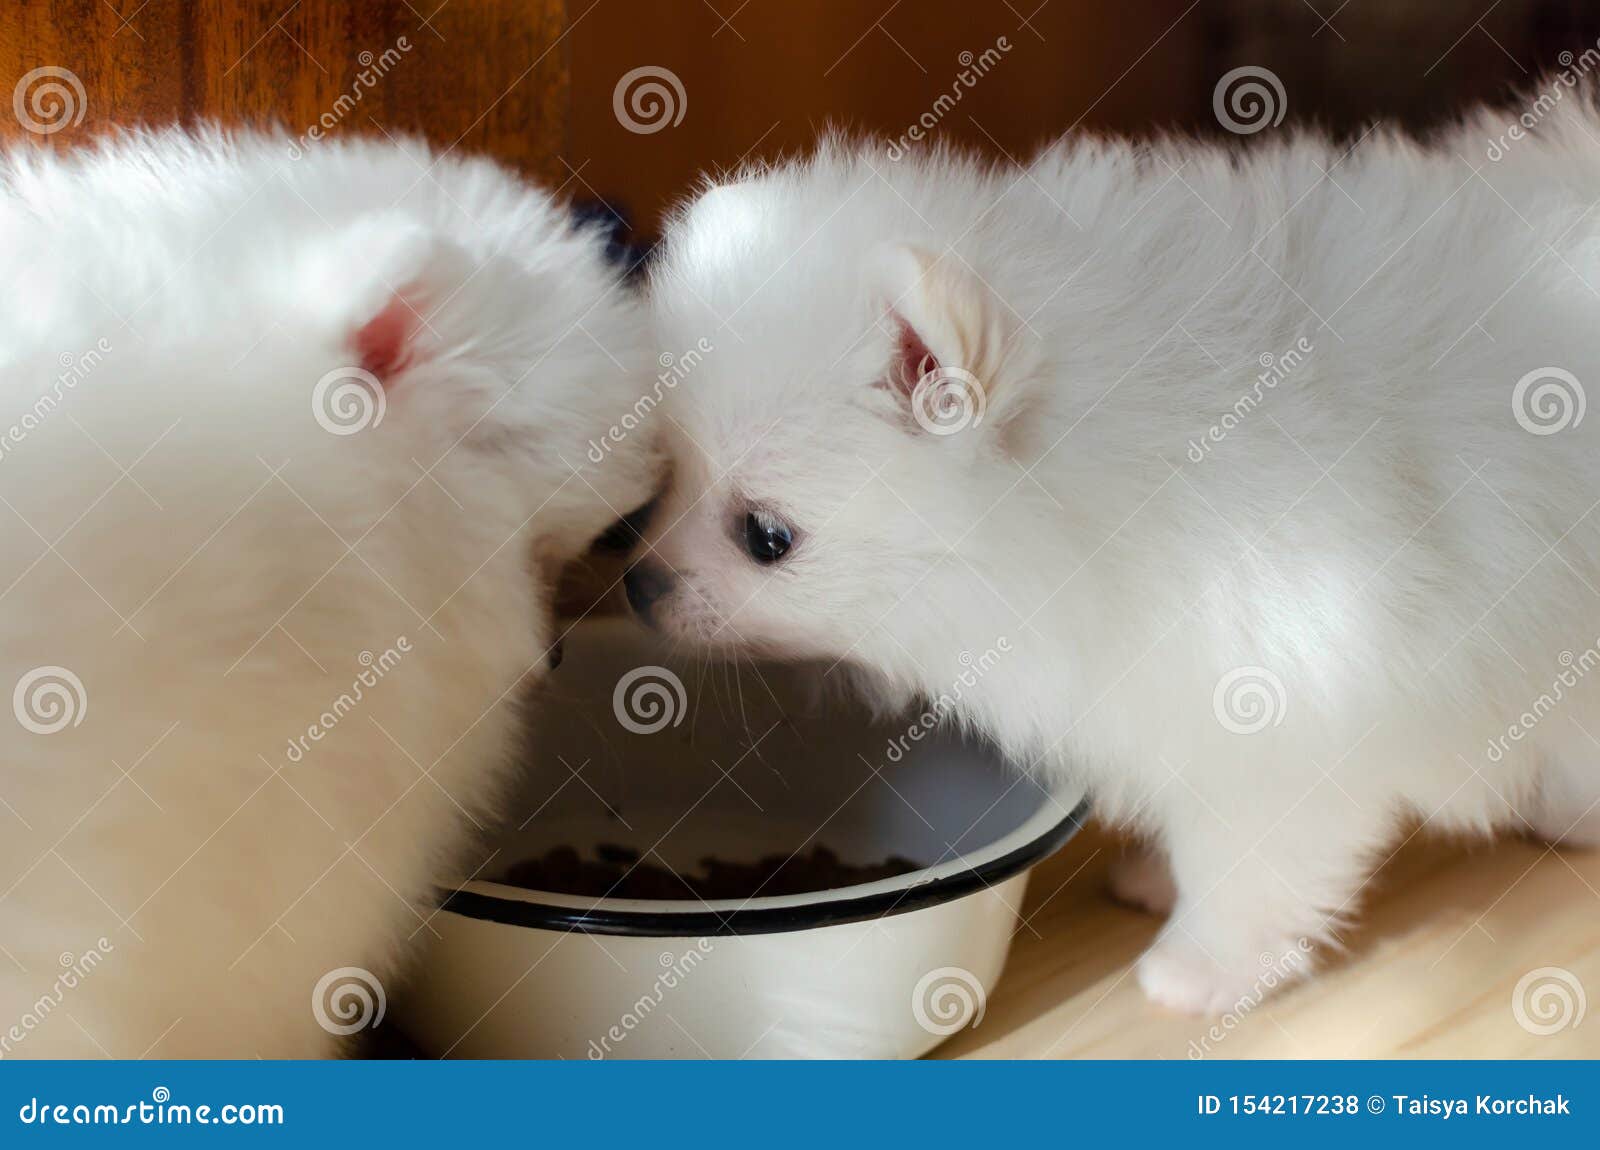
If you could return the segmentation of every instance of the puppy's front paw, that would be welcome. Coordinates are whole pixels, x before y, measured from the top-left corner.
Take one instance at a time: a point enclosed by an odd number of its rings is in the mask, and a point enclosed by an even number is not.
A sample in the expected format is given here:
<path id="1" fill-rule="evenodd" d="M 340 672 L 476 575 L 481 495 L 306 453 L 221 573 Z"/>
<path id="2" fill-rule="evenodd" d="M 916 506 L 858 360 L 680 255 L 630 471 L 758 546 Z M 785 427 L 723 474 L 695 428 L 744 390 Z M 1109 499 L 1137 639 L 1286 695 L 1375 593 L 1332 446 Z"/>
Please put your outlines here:
<path id="1" fill-rule="evenodd" d="M 1123 904 L 1158 915 L 1167 915 L 1176 901 L 1176 889 L 1170 869 L 1164 859 L 1148 851 L 1135 851 L 1124 855 L 1113 863 L 1109 871 L 1109 887 L 1114 898 Z"/>
<path id="2" fill-rule="evenodd" d="M 1147 997 L 1159 1004 L 1184 1013 L 1210 1015 L 1250 1010 L 1279 987 L 1308 975 L 1311 968 L 1309 947 L 1293 943 L 1261 952 L 1253 961 L 1242 955 L 1230 955 L 1238 960 L 1237 966 L 1223 967 L 1190 938 L 1182 934 L 1168 934 L 1150 948 L 1137 963 L 1137 978 Z"/>
<path id="3" fill-rule="evenodd" d="M 1138 982 L 1148 998 L 1155 1003 L 1186 1014 L 1220 1014 L 1233 1006 L 1238 997 L 1231 979 L 1195 946 L 1180 939 L 1167 938 L 1156 944 L 1141 957 L 1137 965 Z"/>

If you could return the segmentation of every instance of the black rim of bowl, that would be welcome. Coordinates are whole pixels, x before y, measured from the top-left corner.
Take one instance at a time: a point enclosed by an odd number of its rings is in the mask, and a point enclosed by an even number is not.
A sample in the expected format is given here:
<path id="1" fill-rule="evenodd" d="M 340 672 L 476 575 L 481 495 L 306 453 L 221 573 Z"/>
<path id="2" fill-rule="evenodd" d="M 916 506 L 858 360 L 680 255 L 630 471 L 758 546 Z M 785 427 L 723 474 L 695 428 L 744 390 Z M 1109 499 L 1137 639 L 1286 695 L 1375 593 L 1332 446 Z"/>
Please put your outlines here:
<path id="1" fill-rule="evenodd" d="M 459 890 L 444 894 L 439 908 L 465 917 L 513 926 L 570 932 L 641 937 L 703 937 L 776 933 L 849 923 L 907 913 L 955 899 L 998 884 L 1050 856 L 1078 831 L 1087 817 L 1087 799 L 1042 834 L 997 858 L 926 883 L 870 895 L 780 907 L 754 907 L 722 911 L 655 911 L 611 908 L 607 906 L 571 907 Z"/>

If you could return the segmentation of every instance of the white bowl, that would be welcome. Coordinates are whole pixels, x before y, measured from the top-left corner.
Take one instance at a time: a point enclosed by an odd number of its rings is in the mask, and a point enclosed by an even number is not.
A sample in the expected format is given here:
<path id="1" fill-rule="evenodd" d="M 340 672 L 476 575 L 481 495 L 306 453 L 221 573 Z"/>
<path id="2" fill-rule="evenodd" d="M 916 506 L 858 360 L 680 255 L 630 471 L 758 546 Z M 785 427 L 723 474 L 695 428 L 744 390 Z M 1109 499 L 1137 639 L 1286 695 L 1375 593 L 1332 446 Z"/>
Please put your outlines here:
<path id="1" fill-rule="evenodd" d="M 600 843 L 632 847 L 656 864 L 691 872 L 703 856 L 742 861 L 824 845 L 851 863 L 866 864 L 897 854 L 926 865 L 896 878 L 807 894 L 705 902 L 578 897 L 474 880 L 447 896 L 413 991 L 398 1004 L 403 1026 L 428 1052 L 441 1056 L 511 1058 L 914 1057 L 980 1019 L 1005 962 L 1031 866 L 1058 848 L 1081 824 L 1081 791 L 1047 789 L 999 764 L 987 749 L 941 735 L 906 736 L 911 720 L 876 726 L 850 704 L 821 702 L 822 667 L 706 665 L 668 656 L 649 633 L 625 620 L 576 628 L 536 710 L 527 785 L 507 806 L 509 828 L 482 874 L 500 876 L 511 863 L 565 844 L 589 853 Z"/>

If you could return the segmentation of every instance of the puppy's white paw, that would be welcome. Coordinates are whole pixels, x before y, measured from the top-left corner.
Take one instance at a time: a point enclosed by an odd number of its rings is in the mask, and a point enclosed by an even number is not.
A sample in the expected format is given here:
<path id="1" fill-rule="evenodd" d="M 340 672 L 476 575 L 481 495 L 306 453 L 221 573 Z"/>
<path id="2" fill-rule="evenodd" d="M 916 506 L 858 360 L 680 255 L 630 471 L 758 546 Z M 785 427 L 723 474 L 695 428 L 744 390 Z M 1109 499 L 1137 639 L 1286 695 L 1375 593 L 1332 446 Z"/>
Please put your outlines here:
<path id="1" fill-rule="evenodd" d="M 1238 960 L 1234 966 L 1222 967 L 1189 936 L 1168 934 L 1150 948 L 1137 963 L 1137 979 L 1148 998 L 1159 1004 L 1189 1014 L 1214 1015 L 1251 1009 L 1280 987 L 1306 977 L 1313 967 L 1308 945 L 1292 943 L 1262 951 L 1258 956 L 1228 955 Z"/>
<path id="2" fill-rule="evenodd" d="M 1234 981 L 1193 945 L 1180 940 L 1168 939 L 1158 943 L 1142 956 L 1137 965 L 1138 982 L 1148 998 L 1155 1003 L 1186 1014 L 1207 1015 L 1220 1014 L 1232 1007 L 1239 997 Z"/>
<path id="3" fill-rule="evenodd" d="M 1148 851 L 1135 851 L 1124 855 L 1113 863 L 1109 871 L 1109 886 L 1113 897 L 1126 905 L 1158 915 L 1168 915 L 1176 900 L 1176 887 L 1169 868 L 1164 859 Z"/>

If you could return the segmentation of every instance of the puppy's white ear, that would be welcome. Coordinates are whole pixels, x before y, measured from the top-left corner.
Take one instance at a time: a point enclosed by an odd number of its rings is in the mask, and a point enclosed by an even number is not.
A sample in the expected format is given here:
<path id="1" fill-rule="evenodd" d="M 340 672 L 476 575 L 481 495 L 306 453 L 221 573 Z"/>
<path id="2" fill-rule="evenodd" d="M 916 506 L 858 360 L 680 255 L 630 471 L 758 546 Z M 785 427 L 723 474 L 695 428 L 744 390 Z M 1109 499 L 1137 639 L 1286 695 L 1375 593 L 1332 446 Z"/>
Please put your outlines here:
<path id="1" fill-rule="evenodd" d="M 992 386 L 999 375 L 1007 334 L 989 290 L 951 254 L 941 257 L 921 248 L 896 243 L 874 251 L 870 261 L 871 290 L 876 308 L 891 337 L 891 354 L 877 385 L 886 389 L 918 428 L 942 436 L 982 424 Z"/>
<path id="2" fill-rule="evenodd" d="M 321 322 L 331 324 L 339 342 L 348 350 L 350 367 L 360 367 L 388 388 L 411 367 L 440 353 L 440 338 L 426 316 L 449 296 L 464 255 L 411 221 L 397 216 L 377 215 L 353 223 L 332 239 L 317 244 L 310 255 L 310 267 L 302 279 L 304 298 Z"/>

